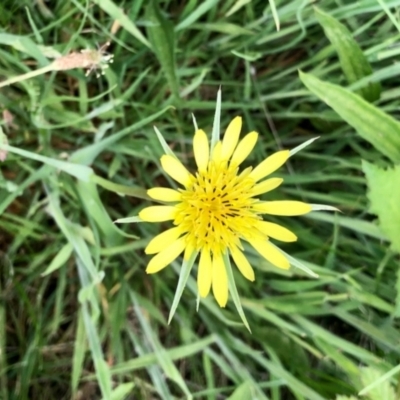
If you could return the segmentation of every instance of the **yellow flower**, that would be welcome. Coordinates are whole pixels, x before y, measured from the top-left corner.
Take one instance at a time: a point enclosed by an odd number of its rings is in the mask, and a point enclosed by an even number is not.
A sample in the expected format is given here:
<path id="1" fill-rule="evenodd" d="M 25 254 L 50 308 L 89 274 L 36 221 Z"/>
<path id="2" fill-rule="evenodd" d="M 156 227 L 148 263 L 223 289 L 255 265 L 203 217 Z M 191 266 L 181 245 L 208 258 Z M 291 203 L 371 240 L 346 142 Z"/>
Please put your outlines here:
<path id="1" fill-rule="evenodd" d="M 230 122 L 222 141 L 218 141 L 211 151 L 208 139 L 204 131 L 199 129 L 195 133 L 193 144 L 194 154 L 198 169 L 195 174 L 191 174 L 178 159 L 171 155 L 162 155 L 161 164 L 165 172 L 182 186 L 179 190 L 159 187 L 148 190 L 148 195 L 154 199 L 169 204 L 144 208 L 139 214 L 141 220 L 151 222 L 173 221 L 174 227 L 153 238 L 145 249 L 146 254 L 155 254 L 148 264 L 146 273 L 157 273 L 183 253 L 186 261 L 194 254 L 200 253 L 197 278 L 198 290 L 201 297 L 207 297 L 211 288 L 218 303 L 222 308 L 226 305 L 228 298 L 228 278 L 224 255 L 229 254 L 244 277 L 251 281 L 255 279 L 254 271 L 243 252 L 242 241 L 246 241 L 263 257 L 278 268 L 286 269 L 290 267 L 289 261 L 282 252 L 270 243 L 270 238 L 285 242 L 297 241 L 296 235 L 282 226 L 263 219 L 263 215 L 295 216 L 306 214 L 312 210 L 312 205 L 297 201 L 262 201 L 257 197 L 278 187 L 284 181 L 279 178 L 266 178 L 272 173 L 282 166 L 290 156 L 289 150 L 279 151 L 268 157 L 255 168 L 249 167 L 241 171 L 239 167 L 253 149 L 257 141 L 258 133 L 250 132 L 239 142 L 242 120 L 239 116 Z"/>

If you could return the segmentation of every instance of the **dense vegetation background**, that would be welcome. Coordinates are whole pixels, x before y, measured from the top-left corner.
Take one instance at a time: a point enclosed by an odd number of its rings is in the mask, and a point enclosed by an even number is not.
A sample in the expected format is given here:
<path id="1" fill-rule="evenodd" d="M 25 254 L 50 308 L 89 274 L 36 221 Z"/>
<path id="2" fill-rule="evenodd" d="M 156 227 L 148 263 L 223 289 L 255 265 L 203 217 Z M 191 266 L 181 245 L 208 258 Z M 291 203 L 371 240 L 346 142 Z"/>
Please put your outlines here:
<path id="1" fill-rule="evenodd" d="M 299 69 L 341 86 L 349 85 L 336 51 L 324 33 L 311 1 L 212 0 L 160 1 L 127 0 L 7 1 L 0 2 L 0 75 L 3 80 L 48 66 L 53 58 L 86 49 L 98 49 L 110 41 L 106 50 L 115 59 L 99 78 L 94 70 L 86 77 L 84 69 L 54 71 L 1 88 L 2 129 L 11 147 L 0 166 L 0 400 L 102 399 L 247 399 L 296 400 L 356 399 L 360 390 L 373 385 L 364 398 L 372 400 L 398 400 L 400 288 L 398 274 L 399 260 L 369 209 L 365 176 L 361 166 L 362 159 L 379 166 L 389 165 L 386 158 L 301 83 Z M 222 86 L 222 128 L 236 115 L 243 115 L 245 131 L 257 130 L 261 138 L 248 163 L 253 165 L 280 148 L 292 148 L 315 136 L 321 137 L 293 158 L 279 173 L 286 183 L 272 195 L 278 199 L 296 199 L 339 207 L 341 214 L 315 213 L 283 222 L 299 236 L 299 241 L 282 247 L 320 276 L 312 279 L 300 270 L 280 271 L 253 254 L 250 259 L 257 273 L 254 284 L 237 275 L 236 279 L 252 334 L 245 329 L 231 301 L 226 309 L 220 309 L 211 295 L 196 312 L 196 276 L 191 277 L 170 326 L 166 322 L 178 280 L 179 264 L 174 264 L 156 275 L 145 275 L 148 258 L 142 251 L 149 239 L 167 226 L 152 224 L 114 225 L 115 219 L 136 215 L 146 204 L 144 189 L 169 182 L 158 166 L 162 149 L 152 128 L 155 124 L 186 164 L 194 168 L 192 145 L 192 112 L 201 128 L 211 133 L 218 87 Z M 373 104 L 398 119 L 399 107 L 400 2 L 387 0 L 319 0 L 318 7 L 346 25 L 372 67 L 374 80 L 381 83 L 380 98 Z"/>

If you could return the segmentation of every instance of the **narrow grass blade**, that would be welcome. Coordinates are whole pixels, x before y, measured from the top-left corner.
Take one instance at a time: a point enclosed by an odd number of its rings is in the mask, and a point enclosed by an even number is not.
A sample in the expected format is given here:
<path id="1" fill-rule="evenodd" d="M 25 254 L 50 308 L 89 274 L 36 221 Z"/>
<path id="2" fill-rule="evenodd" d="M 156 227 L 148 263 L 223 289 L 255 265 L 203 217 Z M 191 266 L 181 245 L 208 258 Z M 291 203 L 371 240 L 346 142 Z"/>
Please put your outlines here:
<path id="1" fill-rule="evenodd" d="M 306 87 L 334 110 L 366 140 L 372 144 L 376 149 L 396 163 L 400 162 L 400 123 L 392 117 L 376 107 L 364 100 L 359 96 L 337 85 L 325 82 L 311 75 L 300 72 L 300 78 Z"/>
<path id="2" fill-rule="evenodd" d="M 137 239 L 137 237 L 126 233 L 119 229 L 113 222 L 107 212 L 101 200 L 95 184 L 86 182 L 78 181 L 76 187 L 82 204 L 88 218 L 93 220 L 102 233 L 107 247 L 111 247 L 119 245 L 122 241 L 122 237 L 128 237 L 132 239 Z"/>
<path id="3" fill-rule="evenodd" d="M 93 144 L 81 148 L 74 152 L 70 157 L 70 161 L 80 164 L 88 165 L 92 164 L 98 155 L 105 150 L 109 150 L 111 146 L 126 136 L 153 121 L 173 107 L 169 106 L 147 117 L 142 119 L 136 123 L 118 132 L 113 134 L 113 135 Z"/>
<path id="4" fill-rule="evenodd" d="M 186 28 L 193 24 L 196 21 L 204 14 L 208 11 L 213 7 L 217 5 L 218 1 L 219 0 L 204 0 L 206 1 L 198 2 L 199 6 L 192 12 L 182 21 L 175 27 L 175 31 L 178 31 Z"/>
<path id="5" fill-rule="evenodd" d="M 92 169 L 84 165 L 73 164 L 73 163 L 62 161 L 44 156 L 11 146 L 3 144 L 0 144 L 0 149 L 16 154 L 26 158 L 36 160 L 60 170 L 64 171 L 70 175 L 74 176 L 78 179 L 88 182 L 93 173 Z"/>
<path id="6" fill-rule="evenodd" d="M 82 374 L 83 369 L 83 365 L 87 348 L 87 344 L 84 326 L 82 314 L 81 309 L 78 314 L 77 321 L 77 325 L 75 338 L 74 351 L 72 358 L 71 386 L 73 394 L 77 393 L 80 378 Z"/>
<path id="7" fill-rule="evenodd" d="M 352 84 L 367 76 L 371 75 L 373 71 L 368 61 L 357 43 L 352 36 L 349 30 L 341 23 L 333 17 L 317 8 L 315 8 L 316 18 L 322 26 L 326 35 L 334 47 L 339 57 L 341 67 L 349 83 Z M 365 99 L 372 102 L 379 99 L 381 90 L 380 84 L 372 81 L 369 85 L 358 90 L 357 93 Z"/>
<path id="8" fill-rule="evenodd" d="M 108 365 L 104 359 L 100 338 L 95 325 L 90 314 L 87 302 L 82 303 L 82 312 L 83 320 L 85 328 L 86 335 L 89 345 L 91 352 L 92 358 L 95 368 L 97 380 L 101 390 L 104 399 L 111 399 L 111 388 L 112 388 L 110 371 Z"/>
<path id="9" fill-rule="evenodd" d="M 174 361 L 189 357 L 204 351 L 216 343 L 216 336 L 211 335 L 188 344 L 179 346 L 166 350 L 170 359 Z M 152 365 L 157 364 L 157 357 L 155 353 L 149 353 L 116 365 L 111 368 L 112 373 L 116 375 L 123 375 L 140 369 L 147 368 Z M 88 379 L 92 379 L 94 376 L 88 376 Z"/>
<path id="10" fill-rule="evenodd" d="M 117 21 L 124 28 L 143 44 L 148 47 L 151 47 L 148 41 L 141 32 L 123 11 L 123 10 L 116 5 L 112 0 L 93 0 L 98 6 L 114 20 Z"/>
<path id="11" fill-rule="evenodd" d="M 269 0 L 269 2 L 271 9 L 272 14 L 276 27 L 277 31 L 281 30 L 280 29 L 280 22 L 279 17 L 275 3 L 275 1 L 273 0 Z"/>
<path id="12" fill-rule="evenodd" d="M 144 317 L 135 297 L 134 293 L 130 290 L 130 296 L 140 324 L 143 330 L 144 335 L 154 350 L 159 365 L 167 377 L 175 382 L 181 389 L 185 394 L 187 399 L 192 399 L 192 396 L 189 390 L 180 373 L 172 361 L 171 357 L 166 350 L 161 344 L 156 336 L 147 319 Z"/>

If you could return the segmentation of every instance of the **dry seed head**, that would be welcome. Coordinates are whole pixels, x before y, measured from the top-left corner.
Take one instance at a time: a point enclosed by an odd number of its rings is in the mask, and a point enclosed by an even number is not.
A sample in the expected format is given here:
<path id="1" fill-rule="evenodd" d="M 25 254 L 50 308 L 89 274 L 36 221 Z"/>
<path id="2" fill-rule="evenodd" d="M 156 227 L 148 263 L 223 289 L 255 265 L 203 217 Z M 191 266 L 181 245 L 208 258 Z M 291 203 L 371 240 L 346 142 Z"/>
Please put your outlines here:
<path id="1" fill-rule="evenodd" d="M 52 64 L 54 70 L 58 71 L 65 70 L 69 70 L 78 68 L 82 68 L 87 70 L 86 75 L 89 75 L 91 71 L 99 69 L 104 73 L 104 69 L 108 68 L 108 64 L 113 61 L 113 55 L 104 53 L 104 48 L 108 47 L 109 43 L 98 50 L 86 49 L 88 50 L 82 50 L 80 53 L 74 52 L 56 59 Z"/>

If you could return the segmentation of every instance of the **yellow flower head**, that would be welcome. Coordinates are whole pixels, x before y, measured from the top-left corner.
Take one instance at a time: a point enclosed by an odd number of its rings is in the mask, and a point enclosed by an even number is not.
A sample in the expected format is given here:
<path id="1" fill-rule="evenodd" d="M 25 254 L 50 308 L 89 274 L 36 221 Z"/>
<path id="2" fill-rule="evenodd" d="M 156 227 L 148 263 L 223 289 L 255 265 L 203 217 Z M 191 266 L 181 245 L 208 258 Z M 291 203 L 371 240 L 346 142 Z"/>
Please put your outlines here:
<path id="1" fill-rule="evenodd" d="M 278 268 L 286 269 L 290 267 L 289 260 L 277 247 L 270 243 L 270 239 L 288 242 L 297 240 L 297 236 L 283 226 L 262 219 L 265 214 L 285 216 L 293 216 L 306 214 L 312 210 L 312 205 L 296 201 L 262 201 L 257 197 L 276 188 L 284 181 L 279 178 L 266 178 L 272 173 L 282 166 L 290 156 L 289 150 L 279 151 L 268 157 L 256 167 L 240 170 L 240 166 L 254 148 L 258 136 L 257 132 L 250 132 L 239 142 L 242 121 L 241 117 L 236 117 L 229 124 L 222 141 L 218 141 L 211 150 L 207 136 L 203 130 L 196 130 L 193 143 L 194 155 L 198 169 L 195 174 L 191 174 L 178 159 L 171 155 L 164 155 L 161 159 L 162 167 L 167 174 L 182 186 L 177 190 L 159 187 L 148 190 L 148 195 L 153 199 L 167 203 L 168 205 L 146 207 L 139 214 L 140 219 L 149 222 L 173 221 L 174 227 L 160 234 L 151 240 L 145 250 L 146 254 L 155 254 L 148 264 L 147 273 L 156 273 L 168 265 L 184 252 L 184 259 L 187 260 L 194 254 L 200 253 L 197 281 L 200 297 L 206 297 L 212 287 L 215 298 L 222 308 L 226 305 L 228 298 L 228 277 L 225 259 L 229 254 L 245 278 L 251 281 L 255 280 L 254 271 L 243 252 L 242 242 L 246 241 L 263 257 Z"/>

